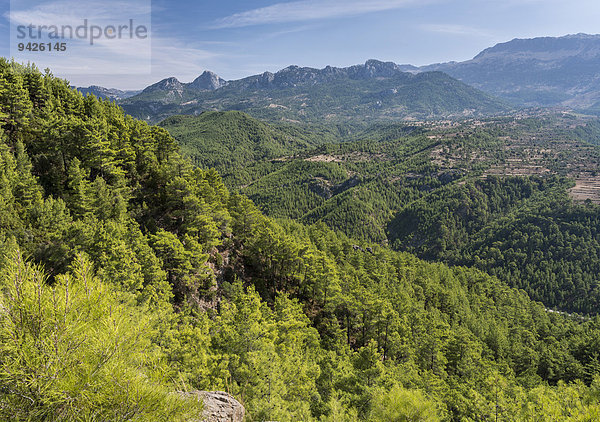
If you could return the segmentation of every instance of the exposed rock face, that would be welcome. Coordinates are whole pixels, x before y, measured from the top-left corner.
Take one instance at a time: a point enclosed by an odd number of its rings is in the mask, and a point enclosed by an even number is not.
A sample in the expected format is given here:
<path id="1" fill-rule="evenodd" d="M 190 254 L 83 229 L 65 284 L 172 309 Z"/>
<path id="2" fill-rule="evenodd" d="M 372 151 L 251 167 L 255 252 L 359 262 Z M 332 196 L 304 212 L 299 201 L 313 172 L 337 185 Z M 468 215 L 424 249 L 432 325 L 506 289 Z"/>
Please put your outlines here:
<path id="1" fill-rule="evenodd" d="M 80 87 L 75 88 L 84 95 L 92 94 L 99 98 L 103 98 L 112 100 L 116 100 L 125 99 L 131 97 L 140 93 L 142 91 L 126 91 L 115 89 L 110 88 L 106 88 L 99 86 L 93 85 L 86 88 Z"/>
<path id="2" fill-rule="evenodd" d="M 192 422 L 242 422 L 244 418 L 245 410 L 243 406 L 235 398 L 229 394 L 224 392 L 216 391 L 206 392 L 208 391 L 194 391 L 184 394 L 188 396 L 196 397 L 204 402 L 204 410 L 201 418 L 196 421 L 189 421 Z"/>
<path id="3" fill-rule="evenodd" d="M 214 73 L 209 71 L 205 71 L 201 75 L 188 85 L 193 89 L 210 91 L 218 89 L 227 84 L 227 82 Z"/>
<path id="4" fill-rule="evenodd" d="M 383 62 L 371 59 L 367 61 L 364 65 L 353 66 L 347 69 L 347 72 L 352 79 L 368 79 L 382 77 L 391 78 L 403 72 L 403 68 L 400 66 L 392 62 Z"/>
<path id="5" fill-rule="evenodd" d="M 329 82 L 345 78 L 361 80 L 366 80 L 376 78 L 384 78 L 401 77 L 405 71 L 411 71 L 418 68 L 411 66 L 402 66 L 389 62 L 385 63 L 377 60 L 369 60 L 363 65 L 357 65 L 345 68 L 340 68 L 328 66 L 323 69 L 318 69 L 307 67 L 301 67 L 294 65 L 289 66 L 275 73 L 266 72 L 260 75 L 256 75 L 245 78 L 238 81 L 233 81 L 233 85 L 240 89 L 257 88 L 286 88 L 295 87 L 301 85 L 315 85 Z"/>
<path id="6" fill-rule="evenodd" d="M 174 77 L 170 77 L 162 80 L 146 88 L 145 88 L 143 92 L 151 92 L 159 90 L 170 91 L 183 91 L 183 85 L 178 79 Z"/>

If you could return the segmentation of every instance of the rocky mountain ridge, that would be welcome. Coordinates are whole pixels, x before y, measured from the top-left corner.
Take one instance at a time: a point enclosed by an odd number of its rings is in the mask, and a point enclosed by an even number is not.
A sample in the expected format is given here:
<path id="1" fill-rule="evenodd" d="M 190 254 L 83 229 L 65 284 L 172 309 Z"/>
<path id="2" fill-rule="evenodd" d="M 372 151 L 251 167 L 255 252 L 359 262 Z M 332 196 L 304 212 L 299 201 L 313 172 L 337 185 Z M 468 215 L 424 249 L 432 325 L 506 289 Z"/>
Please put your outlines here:
<path id="1" fill-rule="evenodd" d="M 103 98 L 113 100 L 115 101 L 125 99 L 137 95 L 142 91 L 138 90 L 122 90 L 111 88 L 107 88 L 95 85 L 93 85 L 86 88 L 80 87 L 75 88 L 80 92 L 85 95 L 92 94 L 99 98 Z"/>
<path id="2" fill-rule="evenodd" d="M 506 104 L 441 72 L 415 72 L 413 67 L 375 60 L 369 60 L 364 64 L 341 68 L 329 66 L 322 69 L 294 66 L 289 66 L 275 73 L 268 72 L 232 81 L 226 81 L 207 71 L 191 83 L 183 83 L 172 77 L 155 83 L 136 96 L 120 101 L 120 105 L 132 116 L 156 123 L 175 114 L 196 115 L 206 111 L 219 111 L 234 110 L 243 111 L 261 119 L 297 122 L 301 121 L 324 122 L 357 120 L 425 119 L 454 116 L 466 116 L 492 114 L 508 110 Z"/>
<path id="3" fill-rule="evenodd" d="M 327 66 L 321 69 L 291 65 L 275 73 L 266 72 L 236 80 L 228 81 L 209 71 L 205 71 L 191 83 L 182 83 L 173 77 L 162 80 L 148 87 L 138 96 L 115 94 L 112 98 L 123 101 L 126 109 L 131 109 L 130 102 L 154 102 L 153 109 L 161 108 L 160 104 L 202 103 L 198 93 L 212 92 L 224 88 L 229 89 L 224 95 L 230 97 L 238 93 L 241 97 L 255 90 L 287 90 L 302 87 L 316 87 L 341 81 L 369 81 L 396 78 L 405 83 L 411 74 L 439 71 L 487 93 L 504 99 L 517 106 L 536 107 L 565 107 L 577 109 L 600 110 L 600 35 L 576 34 L 560 37 L 543 37 L 527 39 L 514 39 L 483 50 L 472 59 L 466 61 L 439 63 L 418 67 L 410 65 L 402 65 L 370 59 L 363 64 L 346 67 Z M 382 94 L 393 95 L 395 87 L 381 90 Z M 218 94 L 212 98 L 219 103 Z M 237 109 L 244 109 L 243 104 Z"/>
<path id="4" fill-rule="evenodd" d="M 459 62 L 440 63 L 421 67 L 418 71 L 442 71 L 466 83 L 491 94 L 504 98 L 518 105 L 531 106 L 557 106 L 577 108 L 599 107 L 600 101 L 600 35 L 576 34 L 562 37 L 543 37 L 528 39 L 516 39 L 487 48 L 470 60 Z"/>

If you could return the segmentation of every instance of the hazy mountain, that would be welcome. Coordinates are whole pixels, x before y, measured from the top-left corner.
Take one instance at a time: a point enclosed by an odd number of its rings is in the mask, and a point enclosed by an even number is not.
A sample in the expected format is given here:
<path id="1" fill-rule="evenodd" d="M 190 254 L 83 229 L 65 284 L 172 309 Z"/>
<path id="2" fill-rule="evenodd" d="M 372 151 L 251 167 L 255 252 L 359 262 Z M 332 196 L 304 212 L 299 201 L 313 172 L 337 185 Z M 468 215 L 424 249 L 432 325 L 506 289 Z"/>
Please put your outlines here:
<path id="1" fill-rule="evenodd" d="M 217 89 L 227 84 L 227 82 L 214 73 L 209 71 L 205 71 L 200 76 L 190 83 L 181 83 L 177 78 L 173 77 L 167 78 L 147 87 L 143 90 L 121 90 L 101 87 L 94 85 L 86 88 L 78 87 L 76 89 L 85 95 L 92 94 L 99 98 L 108 98 L 114 100 L 123 100 L 141 94 L 146 98 L 156 98 L 165 101 L 178 101 L 200 91 L 207 91 Z"/>
<path id="2" fill-rule="evenodd" d="M 124 109 L 133 116 L 152 121 L 158 121 L 175 114 L 197 114 L 209 110 L 240 110 L 257 117 L 273 120 L 304 121 L 322 121 L 329 122 L 355 120 L 361 121 L 415 118 L 436 118 L 444 116 L 469 116 L 501 112 L 508 108 L 504 103 L 441 72 L 423 72 L 415 74 L 418 69 L 412 66 L 369 60 L 365 64 L 342 68 L 328 66 L 322 69 L 290 66 L 275 73 L 267 72 L 238 80 L 226 82 L 212 73 L 206 72 L 190 84 L 181 83 L 176 78 L 168 78 L 149 87 L 139 94 L 120 102 Z"/>
<path id="3" fill-rule="evenodd" d="M 516 105 L 527 106 L 556 106 L 600 110 L 600 35 L 577 34 L 560 37 L 544 37 L 529 39 L 515 39 L 486 49 L 469 61 L 441 63 L 420 67 L 370 60 L 364 64 L 341 68 L 328 66 L 322 69 L 294 66 L 290 66 L 275 73 L 267 72 L 233 81 L 226 81 L 212 72 L 206 71 L 192 82 L 183 84 L 175 78 L 167 78 L 147 88 L 136 96 L 114 90 L 99 91 L 98 95 L 119 99 L 128 113 L 147 120 L 157 121 L 174 114 L 197 114 L 206 110 L 242 110 L 261 118 L 296 120 L 317 119 L 328 121 L 362 118 L 369 119 L 420 118 L 465 115 L 488 114 L 503 110 L 505 106 L 488 95 L 501 97 Z M 485 96 L 469 87 L 458 83 L 453 78 L 489 94 Z M 435 71 L 444 72 L 452 78 L 428 73 Z"/>
<path id="4" fill-rule="evenodd" d="M 136 90 L 121 90 L 109 88 L 105 88 L 100 86 L 93 85 L 86 88 L 80 87 L 75 88 L 80 92 L 85 95 L 92 94 L 99 98 L 107 98 L 113 100 L 118 100 L 125 99 L 131 97 L 140 93 L 142 91 Z"/>
<path id="5" fill-rule="evenodd" d="M 486 49 L 472 59 L 464 62 L 452 62 L 420 67 L 421 71 L 437 70 L 442 71 L 472 86 L 522 105 L 567 106 L 578 108 L 591 106 L 600 101 L 600 35 L 577 34 L 557 38 L 547 37 L 528 39 L 517 39 Z"/>

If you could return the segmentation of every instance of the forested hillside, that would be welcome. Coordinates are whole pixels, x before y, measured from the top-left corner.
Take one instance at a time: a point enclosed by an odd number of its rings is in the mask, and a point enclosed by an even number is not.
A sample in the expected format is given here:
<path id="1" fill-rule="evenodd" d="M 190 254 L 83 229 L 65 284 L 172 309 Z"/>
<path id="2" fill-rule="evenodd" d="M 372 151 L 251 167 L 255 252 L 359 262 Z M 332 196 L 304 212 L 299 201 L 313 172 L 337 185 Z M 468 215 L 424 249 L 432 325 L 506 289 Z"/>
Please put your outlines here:
<path id="1" fill-rule="evenodd" d="M 176 142 L 165 130 L 128 117 L 113 102 L 83 96 L 58 78 L 2 60 L 0 64 L 0 117 L 2 132 L 0 151 L 0 419 L 20 421 L 51 420 L 193 420 L 199 406 L 172 392 L 199 389 L 229 391 L 245 404 L 250 420 L 390 421 L 541 420 L 595 421 L 600 416 L 599 320 L 573 318 L 549 312 L 522 292 L 476 269 L 424 262 L 410 254 L 354 240 L 325 226 L 266 218 L 249 199 L 228 190 L 216 171 L 197 168 L 181 156 Z"/>
<path id="2" fill-rule="evenodd" d="M 238 113 L 228 112 L 169 119 L 162 124 L 177 138 L 186 155 L 218 168 L 224 175 L 225 185 L 248 195 L 268 216 L 295 219 L 309 224 L 321 222 L 354 238 L 391 245 L 394 249 L 408 251 L 426 259 L 476 267 L 526 291 L 533 299 L 542 301 L 547 307 L 572 312 L 596 314 L 599 308 L 598 259 L 600 236 L 596 229 L 600 198 L 600 150 L 597 146 L 600 133 L 597 120 L 565 114 L 541 113 L 473 121 L 378 125 L 367 127 L 354 126 L 336 136 L 298 135 L 287 129 L 287 136 L 272 137 L 279 129 Z M 227 153 L 232 148 L 244 148 L 253 132 L 259 144 L 271 149 L 268 153 Z M 287 139 L 288 149 L 277 158 L 272 139 Z M 221 139 L 225 148 L 217 148 Z M 223 127 L 231 128 L 225 135 Z"/>
<path id="3" fill-rule="evenodd" d="M 572 202 L 565 192 L 572 185 L 563 179 L 521 178 L 514 177 L 506 180 L 493 178 L 439 191 L 410 205 L 401 211 L 388 226 L 395 248 L 409 251 L 425 258 L 476 267 L 495 275 L 509 284 L 524 289 L 533 299 L 542 301 L 549 307 L 573 312 L 597 314 L 600 307 L 599 282 L 597 276 L 600 271 L 599 207 L 593 204 L 579 205 Z"/>
<path id="4" fill-rule="evenodd" d="M 336 133 L 322 132 L 318 134 L 304 133 L 292 127 L 272 127 L 241 112 L 231 111 L 227 112 L 207 112 L 197 116 L 172 116 L 159 124 L 177 139 L 183 153 L 191 159 L 192 163 L 201 168 L 216 168 L 230 186 L 241 186 L 271 171 L 273 167 L 271 161 L 311 148 L 327 139 L 335 139 Z"/>

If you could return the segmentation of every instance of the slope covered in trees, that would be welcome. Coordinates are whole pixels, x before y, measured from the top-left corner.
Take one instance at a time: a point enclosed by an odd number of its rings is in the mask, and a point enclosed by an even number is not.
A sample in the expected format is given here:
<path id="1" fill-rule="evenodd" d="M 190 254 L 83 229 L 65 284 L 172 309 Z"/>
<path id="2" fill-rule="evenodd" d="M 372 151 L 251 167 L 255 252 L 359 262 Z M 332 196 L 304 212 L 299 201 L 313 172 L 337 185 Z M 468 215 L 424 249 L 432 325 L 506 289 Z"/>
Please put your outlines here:
<path id="1" fill-rule="evenodd" d="M 573 312 L 597 314 L 600 307 L 600 285 L 597 278 L 600 268 L 599 206 L 591 204 L 576 204 L 568 198 L 566 192 L 571 183 L 561 178 L 514 178 L 505 179 L 491 178 L 441 190 L 412 204 L 401 211 L 388 226 L 395 248 L 406 250 L 428 259 L 441 260 L 455 264 L 474 266 L 497 276 L 511 285 L 525 290 L 533 299 L 543 301 L 547 306 Z"/>
<path id="2" fill-rule="evenodd" d="M 549 312 L 520 292 L 477 270 L 424 262 L 410 254 L 354 241 L 322 224 L 306 225 L 288 220 L 274 221 L 264 216 L 247 198 L 227 190 L 216 171 L 197 169 L 180 156 L 177 145 L 164 129 L 152 127 L 124 115 L 113 103 L 81 95 L 53 76 L 0 60 L 0 119 L 2 125 L 0 179 L 0 349 L 0 413 L 15 420 L 188 420 L 198 406 L 168 392 L 190 389 L 217 389 L 230 391 L 246 405 L 250 420 L 310 421 L 471 420 L 594 420 L 599 414 L 600 381 L 598 357 L 599 319 L 580 320 Z"/>
<path id="3" fill-rule="evenodd" d="M 173 116 L 161 122 L 160 126 L 168 130 L 170 134 L 178 140 L 182 153 L 188 156 L 196 166 L 203 168 L 216 168 L 230 185 L 242 185 L 268 172 L 272 167 L 270 161 L 304 150 L 319 142 L 316 138 L 306 136 L 298 131 L 287 133 L 280 129 L 272 127 L 241 112 L 231 111 L 227 112 L 205 112 L 198 116 Z"/>
<path id="4" fill-rule="evenodd" d="M 210 160 L 223 173 L 226 186 L 248 195 L 268 216 L 294 219 L 310 224 L 320 221 L 355 238 L 384 244 L 388 241 L 396 249 L 408 251 L 426 259 L 476 267 L 499 277 L 511 285 L 524 289 L 533 299 L 542 301 L 547 307 L 571 312 L 596 313 L 598 309 L 598 260 L 597 205 L 572 202 L 567 194 L 580 192 L 598 202 L 600 192 L 593 190 L 599 180 L 598 121 L 564 114 L 514 117 L 456 123 L 376 125 L 368 128 L 353 127 L 336 139 L 327 138 L 318 146 L 297 145 L 275 159 L 256 155 L 248 159 L 242 153 L 229 155 L 216 147 L 221 140 L 238 139 L 245 146 L 246 123 L 271 131 L 277 130 L 246 116 L 241 123 L 224 114 L 210 113 L 203 117 L 170 118 L 165 126 L 184 147 L 186 155 Z M 227 134 L 216 129 L 234 126 Z M 270 138 L 262 135 L 261 141 L 270 146 Z M 576 189 L 567 178 L 577 179 Z M 213 146 L 205 149 L 203 142 Z"/>

